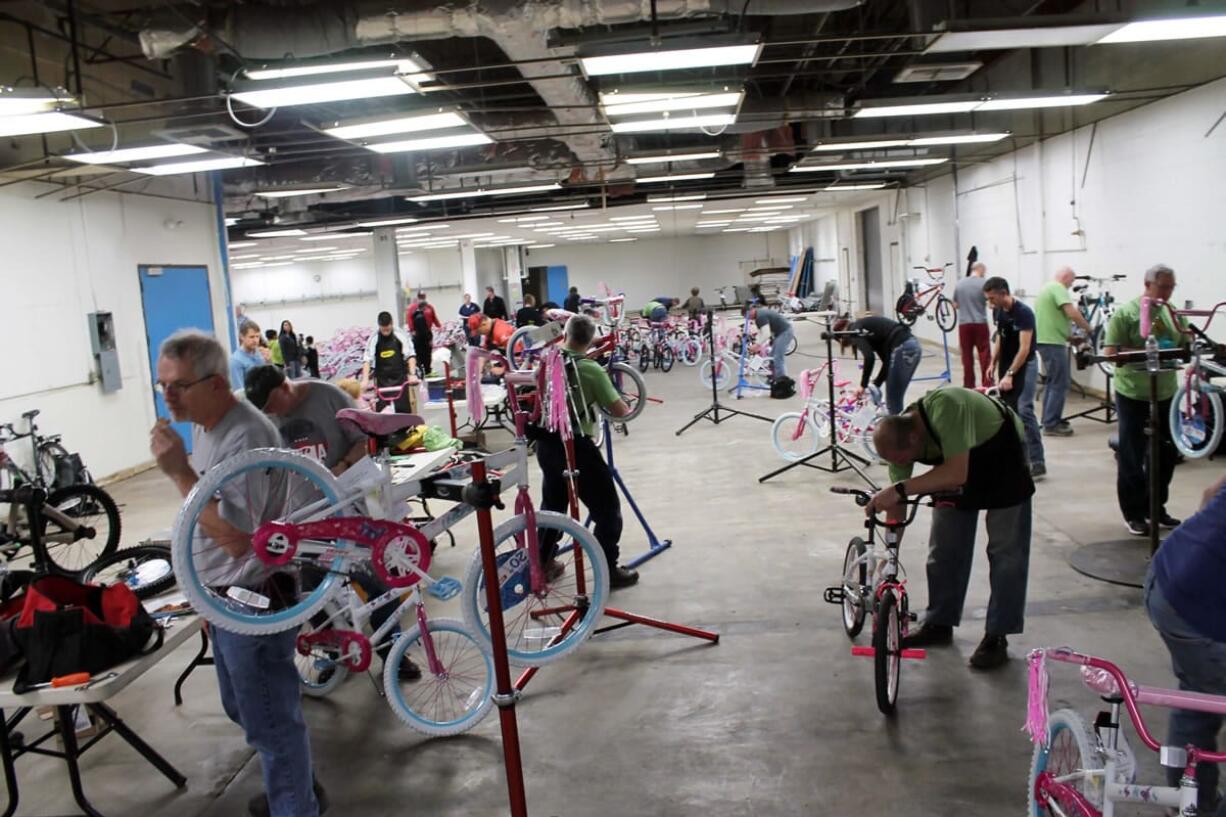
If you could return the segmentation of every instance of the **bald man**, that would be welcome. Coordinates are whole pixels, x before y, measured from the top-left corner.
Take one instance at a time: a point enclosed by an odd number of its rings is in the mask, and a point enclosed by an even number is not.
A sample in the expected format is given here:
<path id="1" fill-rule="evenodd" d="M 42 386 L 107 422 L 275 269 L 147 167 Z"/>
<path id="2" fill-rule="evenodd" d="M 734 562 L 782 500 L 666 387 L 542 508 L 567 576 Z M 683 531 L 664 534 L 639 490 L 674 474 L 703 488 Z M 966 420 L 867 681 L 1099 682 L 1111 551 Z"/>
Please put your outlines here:
<path id="1" fill-rule="evenodd" d="M 975 389 L 976 356 L 977 357 L 981 384 L 986 386 L 989 382 L 990 347 L 985 294 L 983 288 L 986 265 L 977 262 L 972 267 L 968 276 L 955 285 L 953 302 L 957 311 L 959 342 L 963 368 L 963 387 Z"/>
<path id="2" fill-rule="evenodd" d="M 1086 320 L 1072 300 L 1069 290 L 1075 278 L 1075 272 L 1068 266 L 1059 269 L 1051 281 L 1043 287 L 1036 299 L 1034 308 L 1037 323 L 1036 340 L 1038 353 L 1043 363 L 1046 376 L 1046 388 L 1043 399 L 1041 422 L 1044 435 L 1069 436 L 1074 434 L 1069 422 L 1061 420 L 1071 379 L 1068 350 L 1071 324 L 1076 324 L 1088 337 L 1090 328 Z"/>

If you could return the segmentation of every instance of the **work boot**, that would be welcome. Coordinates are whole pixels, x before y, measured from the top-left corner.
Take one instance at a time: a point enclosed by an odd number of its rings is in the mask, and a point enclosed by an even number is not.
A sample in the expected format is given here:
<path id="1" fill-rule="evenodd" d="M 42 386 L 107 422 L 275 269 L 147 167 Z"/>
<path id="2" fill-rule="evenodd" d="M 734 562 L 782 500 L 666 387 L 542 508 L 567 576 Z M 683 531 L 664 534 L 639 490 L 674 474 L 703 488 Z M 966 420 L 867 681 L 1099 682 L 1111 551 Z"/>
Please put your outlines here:
<path id="1" fill-rule="evenodd" d="M 903 638 L 901 645 L 904 648 L 940 646 L 952 644 L 953 630 L 952 626 L 937 625 L 924 622 L 920 627 Z"/>
<path id="2" fill-rule="evenodd" d="M 1043 434 L 1047 436 L 1068 437 L 1074 435 L 1074 430 L 1068 425 L 1058 425 L 1053 427 L 1043 429 Z"/>
<path id="3" fill-rule="evenodd" d="M 969 660 L 969 664 L 973 669 L 986 670 L 994 669 L 1003 665 L 1008 662 L 1007 641 L 1006 636 L 995 636 L 986 634 L 974 652 Z"/>
<path id="4" fill-rule="evenodd" d="M 270 817 L 271 811 L 266 794 L 261 793 L 249 799 L 248 804 L 248 812 L 251 817 Z M 330 804 L 325 789 L 316 781 L 312 784 L 321 816 L 326 812 Z"/>
<path id="5" fill-rule="evenodd" d="M 639 579 L 639 574 L 635 570 L 616 565 L 611 568 L 610 583 L 610 589 L 616 589 L 628 587 L 635 585 Z"/>

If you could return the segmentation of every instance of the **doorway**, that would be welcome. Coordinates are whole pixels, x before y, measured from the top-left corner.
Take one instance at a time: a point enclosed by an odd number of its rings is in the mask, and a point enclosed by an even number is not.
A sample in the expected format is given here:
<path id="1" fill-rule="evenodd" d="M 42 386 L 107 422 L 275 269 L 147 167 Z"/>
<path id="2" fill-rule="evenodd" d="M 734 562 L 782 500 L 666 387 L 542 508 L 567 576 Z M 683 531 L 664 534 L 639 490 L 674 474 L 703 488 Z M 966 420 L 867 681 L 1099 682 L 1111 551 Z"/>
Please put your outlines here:
<path id="1" fill-rule="evenodd" d="M 524 294 L 531 294 L 535 297 L 537 304 L 551 302 L 556 304 L 560 307 L 564 302 L 569 289 L 567 266 L 528 267 L 528 275 L 524 282 Z"/>
<path id="2" fill-rule="evenodd" d="M 867 310 L 877 315 L 884 315 L 882 256 L 881 252 L 880 235 L 879 209 L 875 207 L 857 213 L 862 264 L 861 275 L 861 296 Z"/>
<path id="3" fill-rule="evenodd" d="M 213 312 L 207 267 L 201 266 L 150 266 L 142 265 L 138 267 L 152 384 L 157 382 L 156 368 L 159 348 L 165 339 L 180 329 L 193 328 L 214 334 Z M 191 423 L 177 422 L 171 424 L 183 439 L 187 450 L 191 453 Z M 162 395 L 154 388 L 152 394 L 157 418 L 170 418 Z"/>

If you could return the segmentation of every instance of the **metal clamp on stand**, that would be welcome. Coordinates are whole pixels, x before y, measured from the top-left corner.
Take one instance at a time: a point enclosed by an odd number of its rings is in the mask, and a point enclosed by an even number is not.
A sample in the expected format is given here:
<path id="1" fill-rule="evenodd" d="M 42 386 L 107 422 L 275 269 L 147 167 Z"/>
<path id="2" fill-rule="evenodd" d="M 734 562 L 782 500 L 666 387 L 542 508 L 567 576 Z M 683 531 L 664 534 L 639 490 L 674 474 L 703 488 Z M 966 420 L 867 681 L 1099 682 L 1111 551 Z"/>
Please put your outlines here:
<path id="1" fill-rule="evenodd" d="M 501 490 L 501 481 L 497 479 L 491 479 L 487 481 L 475 481 L 464 487 L 462 494 L 464 502 L 480 510 L 487 510 L 494 508 L 501 510 L 505 509 L 505 505 L 501 501 L 499 497 Z"/>
<path id="2" fill-rule="evenodd" d="M 501 709 L 515 706 L 522 699 L 522 691 L 513 687 L 509 693 L 495 693 L 490 697 L 493 704 Z"/>

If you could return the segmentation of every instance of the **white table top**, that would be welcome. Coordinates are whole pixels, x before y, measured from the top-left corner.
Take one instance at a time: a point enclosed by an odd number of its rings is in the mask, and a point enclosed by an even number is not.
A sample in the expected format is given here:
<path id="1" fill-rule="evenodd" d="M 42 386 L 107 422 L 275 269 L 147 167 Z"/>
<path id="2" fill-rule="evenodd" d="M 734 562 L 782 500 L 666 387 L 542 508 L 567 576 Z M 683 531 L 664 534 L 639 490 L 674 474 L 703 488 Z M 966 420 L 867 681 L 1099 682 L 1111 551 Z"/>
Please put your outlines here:
<path id="1" fill-rule="evenodd" d="M 98 674 L 103 675 L 113 671 L 118 675 L 84 690 L 75 687 L 45 688 L 19 695 L 13 692 L 15 677 L 10 676 L 0 681 L 0 708 L 6 709 L 43 706 L 61 706 L 105 701 L 121 691 L 167 656 L 188 639 L 199 634 L 204 622 L 196 615 L 173 619 L 174 625 L 165 632 L 162 647 L 149 654 L 138 657 Z"/>

